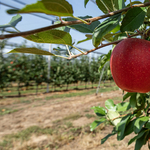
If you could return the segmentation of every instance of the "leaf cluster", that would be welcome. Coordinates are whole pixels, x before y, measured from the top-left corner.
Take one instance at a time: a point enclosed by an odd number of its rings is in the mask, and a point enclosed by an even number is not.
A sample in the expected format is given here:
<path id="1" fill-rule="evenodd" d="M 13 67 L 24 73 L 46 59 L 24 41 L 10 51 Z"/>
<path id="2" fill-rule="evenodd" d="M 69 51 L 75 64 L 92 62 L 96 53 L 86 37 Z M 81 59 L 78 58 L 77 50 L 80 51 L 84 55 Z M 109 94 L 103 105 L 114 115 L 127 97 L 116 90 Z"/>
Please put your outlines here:
<path id="1" fill-rule="evenodd" d="M 96 0 L 96 4 L 100 10 L 105 14 L 110 13 L 109 17 L 102 22 L 100 22 L 96 19 L 92 18 L 92 16 L 80 16 L 78 17 L 74 16 L 73 6 L 65 0 L 42 0 L 35 3 L 27 5 L 23 8 L 18 10 L 13 9 L 6 11 L 11 14 L 18 13 L 20 14 L 25 13 L 44 13 L 48 15 L 54 15 L 60 17 L 66 17 L 62 18 L 60 23 L 56 22 L 54 26 L 52 26 L 51 30 L 43 29 L 47 31 L 42 31 L 37 33 L 24 36 L 23 37 L 29 40 L 39 43 L 47 43 L 62 44 L 70 46 L 73 46 L 72 38 L 69 32 L 71 30 L 66 30 L 66 27 L 73 29 L 86 34 L 86 39 L 76 42 L 79 43 L 84 42 L 88 40 L 92 40 L 93 46 L 97 48 L 103 41 L 107 42 L 111 42 L 116 41 L 123 38 L 126 38 L 135 34 L 138 33 L 136 30 L 140 29 L 140 33 L 148 33 L 147 30 L 149 30 L 149 6 L 148 8 L 149 2 L 146 0 L 144 1 L 144 5 L 140 5 L 141 3 L 140 1 L 136 1 L 128 3 L 127 5 L 125 0 L 110 0 L 112 1 L 104 0 Z M 50 55 L 57 56 L 57 55 L 43 51 L 42 53 L 39 49 L 34 50 L 33 48 L 27 49 L 28 48 L 20 49 L 16 48 L 9 52 L 14 53 L 29 53 L 43 55 Z M 20 21 L 22 16 L 18 15 L 14 17 L 9 23 L 5 25 L 1 25 L 0 28 L 12 27 L 16 29 L 16 24 Z M 82 55 L 87 54 L 75 47 Z M 85 0 L 84 2 L 85 8 L 89 1 L 89 0 Z M 70 53 L 66 59 L 74 58 Z M 145 34 L 147 38 L 150 35 Z M 140 6 L 136 6 L 137 3 Z M 128 6 L 132 6 L 131 8 Z M 17 32 L 19 31 L 17 28 Z"/>
<path id="2" fill-rule="evenodd" d="M 135 150 L 139 150 L 142 146 L 146 144 L 149 139 L 150 133 L 150 128 L 149 109 L 150 105 L 149 96 L 148 94 L 131 93 L 127 93 L 123 96 L 123 100 L 121 103 L 115 104 L 114 104 L 113 100 L 109 99 L 110 100 L 105 101 L 105 108 L 100 106 L 96 107 L 92 107 L 92 108 L 98 117 L 99 115 L 100 119 L 99 120 L 95 120 L 91 125 L 91 131 L 93 131 L 96 127 L 102 123 L 108 122 L 114 126 L 114 128 L 111 134 L 109 134 L 101 140 L 102 145 L 109 137 L 114 135 L 117 134 L 117 139 L 118 141 L 122 140 L 127 136 L 133 132 L 137 135 L 136 136 L 129 140 L 128 145 L 129 145 L 134 142 L 135 142 Z M 127 102 L 124 101 L 127 100 Z"/>

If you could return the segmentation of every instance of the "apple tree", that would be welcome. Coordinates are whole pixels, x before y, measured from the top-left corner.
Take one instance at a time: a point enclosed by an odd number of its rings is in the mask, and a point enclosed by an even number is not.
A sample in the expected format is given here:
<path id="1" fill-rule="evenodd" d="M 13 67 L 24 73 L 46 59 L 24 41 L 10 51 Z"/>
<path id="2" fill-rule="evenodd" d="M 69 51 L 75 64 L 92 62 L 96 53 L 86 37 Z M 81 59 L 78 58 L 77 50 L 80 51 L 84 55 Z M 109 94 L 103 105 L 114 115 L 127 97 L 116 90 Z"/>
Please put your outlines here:
<path id="1" fill-rule="evenodd" d="M 7 11 L 10 14 L 16 14 L 8 24 L 2 25 L 0 27 L 3 28 L 12 27 L 16 29 L 16 33 L 6 34 L 0 36 L 0 39 L 12 38 L 14 37 L 21 36 L 26 39 L 32 41 L 39 43 L 46 43 L 61 44 L 65 45 L 70 46 L 77 50 L 79 53 L 75 55 L 68 49 L 68 56 L 57 55 L 37 48 L 29 47 L 31 48 L 16 48 L 10 51 L 10 53 L 29 53 L 41 55 L 50 55 L 56 57 L 61 57 L 69 60 L 92 52 L 109 45 L 112 45 L 112 51 L 115 50 L 115 46 L 127 39 L 131 39 L 131 38 L 144 40 L 139 47 L 142 51 L 145 51 L 145 56 L 143 52 L 142 53 L 142 57 L 140 57 L 137 64 L 132 61 L 136 55 L 137 50 L 135 46 L 130 43 L 130 50 L 125 57 L 129 56 L 128 59 L 124 58 L 124 53 L 121 51 L 123 47 L 119 45 L 120 51 L 118 50 L 119 56 L 127 61 L 133 63 L 143 69 L 145 69 L 141 67 L 142 64 L 150 53 L 150 49 L 147 50 L 145 47 L 145 43 L 149 43 L 147 44 L 150 45 L 149 39 L 150 33 L 150 0 L 134 1 L 130 0 L 129 3 L 125 0 L 94 0 L 97 6 L 104 14 L 100 16 L 95 17 L 89 16 L 79 16 L 81 17 L 74 16 L 73 7 L 68 1 L 64 0 L 40 0 L 33 4 L 27 5 L 21 9 L 11 9 Z M 143 73 L 140 69 L 140 74 L 137 70 L 133 71 L 133 66 L 130 70 L 129 66 L 123 73 L 127 76 L 130 72 L 134 72 L 133 77 L 124 79 L 122 74 L 121 80 L 127 80 L 126 84 L 131 83 L 130 92 L 126 92 L 126 89 L 123 89 L 125 92 L 122 103 L 114 104 L 113 100 L 107 100 L 105 103 L 105 107 L 98 106 L 92 107 L 94 111 L 100 118 L 94 121 L 91 125 L 91 131 L 93 131 L 96 127 L 102 123 L 106 122 L 110 122 L 114 128 L 112 132 L 101 140 L 101 143 L 103 143 L 111 136 L 117 134 L 117 141 L 123 140 L 127 136 L 133 132 L 135 133 L 135 136 L 129 140 L 128 144 L 135 142 L 135 150 L 138 150 L 149 141 L 150 135 L 150 125 L 149 110 L 150 104 L 149 97 L 149 93 L 141 93 L 137 90 L 132 90 L 132 82 L 138 81 L 138 78 L 145 83 L 144 80 L 148 78 L 147 73 Z M 24 32 L 19 31 L 15 26 L 23 18 L 19 15 L 23 13 L 43 13 L 49 15 L 53 15 L 59 17 L 60 21 L 52 25 L 38 29 L 28 31 Z M 66 27 L 72 28 L 78 31 L 86 34 L 86 38 L 79 42 L 83 42 L 88 40 L 92 40 L 94 48 L 85 52 L 82 50 L 75 47 L 72 41 L 72 37 Z M 103 65 L 110 60 L 110 56 L 112 61 L 112 58 L 115 53 L 114 51 L 113 55 L 108 55 L 105 57 Z M 125 67 L 126 63 L 118 63 L 121 61 L 118 61 L 116 67 L 124 65 L 120 67 Z M 84 6 L 88 5 L 89 0 L 84 0 Z M 146 85 L 140 84 L 141 88 L 145 88 Z M 149 67 L 148 70 L 150 70 L 149 64 L 144 67 Z M 134 49 L 134 55 L 130 56 L 133 51 Z M 114 63 L 111 63 L 111 67 L 113 68 Z M 125 47 L 129 44 L 127 43 L 123 46 Z M 138 72 L 138 77 L 136 76 L 137 71 Z M 116 79 L 118 74 L 115 74 Z M 102 18 L 104 21 L 100 22 Z M 146 64 L 150 63 L 148 60 Z"/>

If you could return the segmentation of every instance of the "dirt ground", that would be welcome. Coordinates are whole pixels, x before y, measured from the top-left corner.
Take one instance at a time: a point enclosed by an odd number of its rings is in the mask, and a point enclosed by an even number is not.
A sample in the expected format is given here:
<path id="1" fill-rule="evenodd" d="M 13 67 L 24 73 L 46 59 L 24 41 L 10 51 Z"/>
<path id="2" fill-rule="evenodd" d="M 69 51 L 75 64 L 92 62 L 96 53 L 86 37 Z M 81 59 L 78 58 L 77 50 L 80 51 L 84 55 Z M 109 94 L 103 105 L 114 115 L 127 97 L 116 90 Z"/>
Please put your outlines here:
<path id="1" fill-rule="evenodd" d="M 16 109 L 17 111 L 9 114 L 1 115 L 0 118 L 0 142 L 4 142 L 6 135 L 15 134 L 28 128 L 33 126 L 37 126 L 43 129 L 53 129 L 52 134 L 33 134 L 26 140 L 22 141 L 19 139 L 13 139 L 11 147 L 6 146 L 0 147 L 0 150 L 10 149 L 11 150 L 26 150 L 30 149 L 39 150 L 50 150 L 54 149 L 63 150 L 121 150 L 133 150 L 135 142 L 127 147 L 128 140 L 133 136 L 131 135 L 122 141 L 117 141 L 116 136 L 110 137 L 102 146 L 100 143 L 101 139 L 111 132 L 112 128 L 110 125 L 106 125 L 102 124 L 94 133 L 89 131 L 89 125 L 95 120 L 95 116 L 93 112 L 90 108 L 93 106 L 104 106 L 105 100 L 109 99 L 113 99 L 116 103 L 121 100 L 122 95 L 122 91 L 118 90 L 116 91 L 107 92 L 105 93 L 101 93 L 97 96 L 93 95 L 82 96 L 67 98 L 62 98 L 47 100 L 44 97 L 52 95 L 51 93 L 47 94 L 43 94 L 36 96 L 30 96 L 26 98 L 32 102 L 28 103 L 18 103 L 16 99 L 5 99 L 0 100 L 0 108 L 4 108 L 5 112 L 5 108 L 12 109 Z M 148 150 L 147 145 L 142 148 L 142 150 Z M 34 101 L 34 99 L 39 99 L 41 100 Z M 72 92 L 77 92 L 76 90 Z M 57 94 L 62 94 L 58 92 Z"/>

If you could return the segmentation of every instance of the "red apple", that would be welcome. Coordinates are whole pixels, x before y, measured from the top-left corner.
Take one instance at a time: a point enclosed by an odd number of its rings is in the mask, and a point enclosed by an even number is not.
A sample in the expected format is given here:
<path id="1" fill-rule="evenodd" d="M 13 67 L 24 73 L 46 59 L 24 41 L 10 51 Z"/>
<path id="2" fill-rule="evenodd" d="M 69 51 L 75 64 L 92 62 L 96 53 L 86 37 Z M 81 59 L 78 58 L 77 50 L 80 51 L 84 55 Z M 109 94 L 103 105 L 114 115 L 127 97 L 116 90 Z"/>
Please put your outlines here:
<path id="1" fill-rule="evenodd" d="M 150 41 L 142 40 L 144 39 L 132 38 L 128 38 L 130 39 L 126 39 L 117 44 L 113 51 L 111 55 L 110 62 L 110 66 L 113 78 L 115 82 L 121 89 L 125 91 L 130 92 L 146 93 L 150 91 Z"/>

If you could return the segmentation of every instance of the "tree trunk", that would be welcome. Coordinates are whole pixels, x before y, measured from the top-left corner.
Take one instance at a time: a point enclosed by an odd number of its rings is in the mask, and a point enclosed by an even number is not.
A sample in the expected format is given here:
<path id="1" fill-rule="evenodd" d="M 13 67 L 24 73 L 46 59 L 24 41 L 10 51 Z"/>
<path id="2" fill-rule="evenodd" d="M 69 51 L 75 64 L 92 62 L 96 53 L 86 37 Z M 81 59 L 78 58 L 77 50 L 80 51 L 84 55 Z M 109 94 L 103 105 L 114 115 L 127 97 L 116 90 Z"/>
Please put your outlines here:
<path id="1" fill-rule="evenodd" d="M 36 96 L 38 93 L 38 82 L 36 85 Z"/>
<path id="2" fill-rule="evenodd" d="M 18 96 L 20 97 L 21 96 L 20 87 L 20 81 L 18 84 L 18 90 L 17 88 L 18 92 Z"/>

